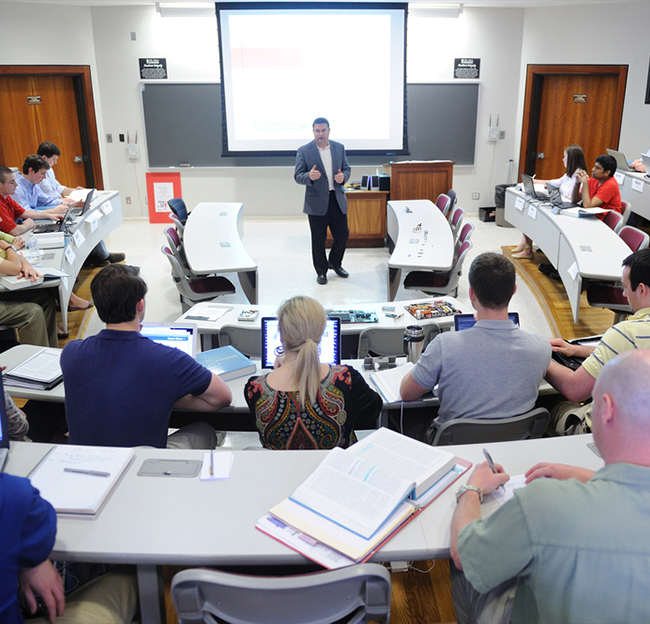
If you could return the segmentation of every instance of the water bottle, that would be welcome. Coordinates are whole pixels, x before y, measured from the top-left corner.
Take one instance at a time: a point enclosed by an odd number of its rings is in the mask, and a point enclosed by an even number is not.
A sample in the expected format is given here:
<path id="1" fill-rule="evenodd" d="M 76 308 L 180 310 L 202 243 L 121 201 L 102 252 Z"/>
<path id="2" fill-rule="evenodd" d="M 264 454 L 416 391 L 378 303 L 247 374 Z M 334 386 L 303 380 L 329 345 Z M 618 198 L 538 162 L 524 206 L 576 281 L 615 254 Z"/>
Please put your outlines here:
<path id="1" fill-rule="evenodd" d="M 32 233 L 28 240 L 28 248 L 30 259 L 32 263 L 38 263 L 40 260 L 40 252 L 38 240 L 36 236 Z"/>
<path id="2" fill-rule="evenodd" d="M 406 327 L 404 334 L 404 352 L 407 356 L 407 361 L 415 364 L 419 359 L 422 351 L 424 340 L 424 331 L 422 327 L 418 325 L 411 325 Z"/>

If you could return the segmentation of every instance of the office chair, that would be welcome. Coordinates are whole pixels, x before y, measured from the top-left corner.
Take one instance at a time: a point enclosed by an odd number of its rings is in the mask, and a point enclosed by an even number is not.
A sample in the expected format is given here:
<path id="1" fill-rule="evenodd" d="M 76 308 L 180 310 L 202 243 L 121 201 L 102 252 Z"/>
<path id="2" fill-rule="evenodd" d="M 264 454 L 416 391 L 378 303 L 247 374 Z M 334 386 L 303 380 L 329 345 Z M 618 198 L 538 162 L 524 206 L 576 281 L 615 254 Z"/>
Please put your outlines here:
<path id="1" fill-rule="evenodd" d="M 172 212 L 168 215 L 172 221 L 177 232 L 180 240 L 182 241 L 184 234 L 184 226 L 181 222 L 177 215 Z"/>
<path id="2" fill-rule="evenodd" d="M 219 346 L 231 345 L 249 358 L 261 358 L 262 353 L 261 338 L 261 327 L 252 327 L 228 325 L 224 325 L 219 331 Z"/>
<path id="3" fill-rule="evenodd" d="M 623 216 L 615 211 L 611 210 L 606 213 L 604 219 L 604 223 L 610 227 L 617 234 L 623 226 L 624 222 Z"/>
<path id="4" fill-rule="evenodd" d="M 467 240 L 460 245 L 460 247 L 451 270 L 448 272 L 426 271 L 413 271 L 408 274 L 404 281 L 404 288 L 408 290 L 419 290 L 431 295 L 445 295 L 456 296 L 460 277 L 462 273 L 462 266 L 466 256 L 472 245 L 471 241 Z"/>
<path id="5" fill-rule="evenodd" d="M 470 240 L 474 230 L 475 230 L 475 224 L 470 223 L 463 224 L 457 239 L 455 243 L 455 247 L 454 252 L 456 256 L 459 253 L 460 247 L 463 243 Z"/>
<path id="6" fill-rule="evenodd" d="M 450 211 L 451 203 L 451 199 L 448 195 L 444 194 L 439 194 L 436 200 L 435 204 L 441 211 L 445 217 L 448 217 Z"/>
<path id="7" fill-rule="evenodd" d="M 647 248 L 650 242 L 650 237 L 644 232 L 632 226 L 626 226 L 628 225 L 622 227 L 618 234 L 623 239 L 633 252 Z"/>
<path id="8" fill-rule="evenodd" d="M 364 358 L 369 355 L 380 356 L 398 356 L 405 355 L 403 343 L 404 335 L 404 327 L 396 327 L 392 328 L 369 328 L 365 329 L 360 332 L 358 341 L 357 358 Z M 423 350 L 439 334 L 440 330 L 436 324 L 432 323 L 422 325 L 424 332 L 424 337 Z"/>
<path id="9" fill-rule="evenodd" d="M 294 576 L 268 577 L 233 574 L 214 570 L 192 569 L 179 572 L 172 579 L 171 596 L 178 615 L 179 624 L 308 624 L 379 622 L 388 622 L 390 610 L 391 583 L 389 570 L 378 564 L 364 563 L 334 570 Z"/>
<path id="10" fill-rule="evenodd" d="M 444 423 L 439 427 L 431 444 L 435 446 L 482 443 L 540 438 L 546 429 L 550 416 L 548 410 L 544 408 L 536 408 L 528 412 L 514 417 L 494 419 L 453 419 Z"/>
<path id="11" fill-rule="evenodd" d="M 186 258 L 177 230 L 174 227 L 170 226 L 166 228 L 164 233 L 167 239 L 169 249 L 170 249 L 178 261 L 186 277 L 191 279 L 198 277 L 197 275 L 192 273 Z"/>
<path id="12" fill-rule="evenodd" d="M 599 282 L 595 281 L 590 283 L 587 289 L 587 298 L 590 306 L 608 309 L 612 311 L 615 315 L 614 324 L 621 322 L 627 316 L 633 313 L 632 308 L 626 298 L 622 287 L 615 283 Z"/>
<path id="13" fill-rule="evenodd" d="M 450 220 L 450 224 L 454 241 L 456 241 L 459 235 L 460 230 L 463 224 L 463 220 L 465 212 L 462 208 L 458 207 L 452 212 Z"/>
<path id="14" fill-rule="evenodd" d="M 446 194 L 450 199 L 451 201 L 449 209 L 449 215 L 453 211 L 456 206 L 457 202 L 457 196 L 456 192 L 452 189 L 449 189 Z"/>
<path id="15" fill-rule="evenodd" d="M 184 226 L 188 218 L 188 214 L 185 202 L 182 198 L 174 198 L 167 201 L 168 205 L 172 211 L 178 218 L 182 225 Z"/>
<path id="16" fill-rule="evenodd" d="M 235 287 L 227 278 L 220 276 L 215 276 L 195 278 L 188 278 L 185 274 L 178 260 L 173 253 L 168 247 L 164 246 L 160 249 L 170 263 L 173 280 L 179 293 L 183 313 L 190 309 L 192 306 L 201 301 L 210 300 L 222 295 L 235 293 Z"/>

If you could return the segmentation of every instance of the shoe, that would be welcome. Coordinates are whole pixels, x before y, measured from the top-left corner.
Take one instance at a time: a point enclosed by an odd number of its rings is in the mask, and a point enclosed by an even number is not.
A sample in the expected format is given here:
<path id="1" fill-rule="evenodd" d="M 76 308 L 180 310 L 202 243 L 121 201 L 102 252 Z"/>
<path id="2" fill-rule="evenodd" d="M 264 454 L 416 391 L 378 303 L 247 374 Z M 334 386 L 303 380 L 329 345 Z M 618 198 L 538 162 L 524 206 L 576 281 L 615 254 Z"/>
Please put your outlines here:
<path id="1" fill-rule="evenodd" d="M 323 285 L 327 284 L 328 281 L 326 275 L 322 274 L 319 274 L 317 277 L 317 283 Z"/>
<path id="2" fill-rule="evenodd" d="M 123 262 L 126 258 L 126 254 L 124 253 L 112 253 L 112 252 L 108 254 L 107 262 L 112 264 L 114 263 L 118 263 Z"/>
<path id="3" fill-rule="evenodd" d="M 512 258 L 521 259 L 534 259 L 534 253 L 531 247 L 525 247 L 525 248 L 516 253 L 514 251 L 511 255 Z"/>
<path id="4" fill-rule="evenodd" d="M 518 253 L 529 247 L 530 246 L 526 243 L 520 243 L 518 246 L 511 251 L 512 254 L 517 253 Z"/>
<path id="5" fill-rule="evenodd" d="M 57 331 L 57 335 L 58 339 L 65 339 L 69 338 L 70 335 L 69 332 Z"/>
<path id="6" fill-rule="evenodd" d="M 349 273 L 341 266 L 336 267 L 330 263 L 329 262 L 328 267 L 328 268 L 334 271 L 339 277 L 343 278 L 347 278 L 349 277 Z"/>
<path id="7" fill-rule="evenodd" d="M 90 309 L 94 307 L 94 303 L 91 301 L 89 301 L 87 306 L 83 308 L 80 307 L 68 306 L 68 312 L 81 311 L 85 311 Z"/>
<path id="8" fill-rule="evenodd" d="M 107 260 L 103 261 L 96 261 L 89 259 L 88 259 L 84 262 L 83 266 L 87 268 L 96 268 L 108 266 L 111 263 Z"/>
<path id="9" fill-rule="evenodd" d="M 538 266 L 539 271 L 553 279 L 559 280 L 560 278 L 559 274 L 551 264 L 547 263 L 539 263 Z"/>

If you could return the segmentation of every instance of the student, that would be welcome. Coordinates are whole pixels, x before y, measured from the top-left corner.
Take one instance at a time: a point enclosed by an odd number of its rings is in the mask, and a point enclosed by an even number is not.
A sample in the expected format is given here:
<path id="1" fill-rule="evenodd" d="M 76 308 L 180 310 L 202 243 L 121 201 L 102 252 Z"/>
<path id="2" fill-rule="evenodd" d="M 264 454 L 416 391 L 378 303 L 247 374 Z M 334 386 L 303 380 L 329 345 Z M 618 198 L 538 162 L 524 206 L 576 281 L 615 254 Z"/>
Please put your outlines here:
<path id="1" fill-rule="evenodd" d="M 608 210 L 612 210 L 622 215 L 622 207 L 618 183 L 614 177 L 617 169 L 616 161 L 614 157 L 607 155 L 602 155 L 597 158 L 593 167 L 590 178 L 585 170 L 578 172 L 578 177 L 582 185 L 582 193 L 583 207 L 588 208 L 592 208 L 599 207 Z"/>

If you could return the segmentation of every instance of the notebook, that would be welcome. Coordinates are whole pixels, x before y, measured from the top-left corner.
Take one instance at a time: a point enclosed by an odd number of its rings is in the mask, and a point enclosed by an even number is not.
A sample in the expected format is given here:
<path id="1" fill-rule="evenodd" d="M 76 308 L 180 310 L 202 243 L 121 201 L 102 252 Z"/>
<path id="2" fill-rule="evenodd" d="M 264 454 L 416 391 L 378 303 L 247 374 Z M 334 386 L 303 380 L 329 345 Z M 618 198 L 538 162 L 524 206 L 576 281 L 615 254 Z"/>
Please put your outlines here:
<path id="1" fill-rule="evenodd" d="M 0 472 L 2 471 L 8 455 L 9 447 L 9 440 L 8 421 L 4 396 L 4 392 L 2 375 L 0 373 L 0 451 Z"/>
<path id="2" fill-rule="evenodd" d="M 623 152 L 607 148 L 606 152 L 611 156 L 615 158 L 617 165 L 617 169 L 623 171 L 633 171 L 629 166 L 627 159 Z"/>
<path id="3" fill-rule="evenodd" d="M 261 320 L 262 342 L 262 368 L 273 368 L 276 359 L 283 351 L 278 326 L 278 319 L 274 317 L 263 317 Z M 340 319 L 336 318 L 327 318 L 326 325 L 319 347 L 320 359 L 321 363 L 336 365 L 340 364 Z"/>
<path id="4" fill-rule="evenodd" d="M 546 200 L 547 198 L 545 194 L 539 194 L 535 191 L 534 184 L 534 178 L 528 174 L 522 173 L 521 175 L 523 188 L 526 195 L 535 199 L 542 200 Z"/>
<path id="5" fill-rule="evenodd" d="M 454 315 L 454 327 L 455 331 L 459 331 L 463 330 L 468 329 L 474 326 L 476 322 L 474 315 L 470 313 L 471 314 L 458 314 Z M 510 312 L 508 315 L 509 319 L 514 323 L 519 326 L 520 325 L 519 318 L 519 314 L 516 312 Z"/>
<path id="6" fill-rule="evenodd" d="M 177 323 L 169 324 L 167 323 L 143 323 L 141 329 L 141 334 L 159 344 L 179 349 L 191 356 L 195 359 L 198 348 L 198 329 L 196 324 L 188 323 Z"/>

